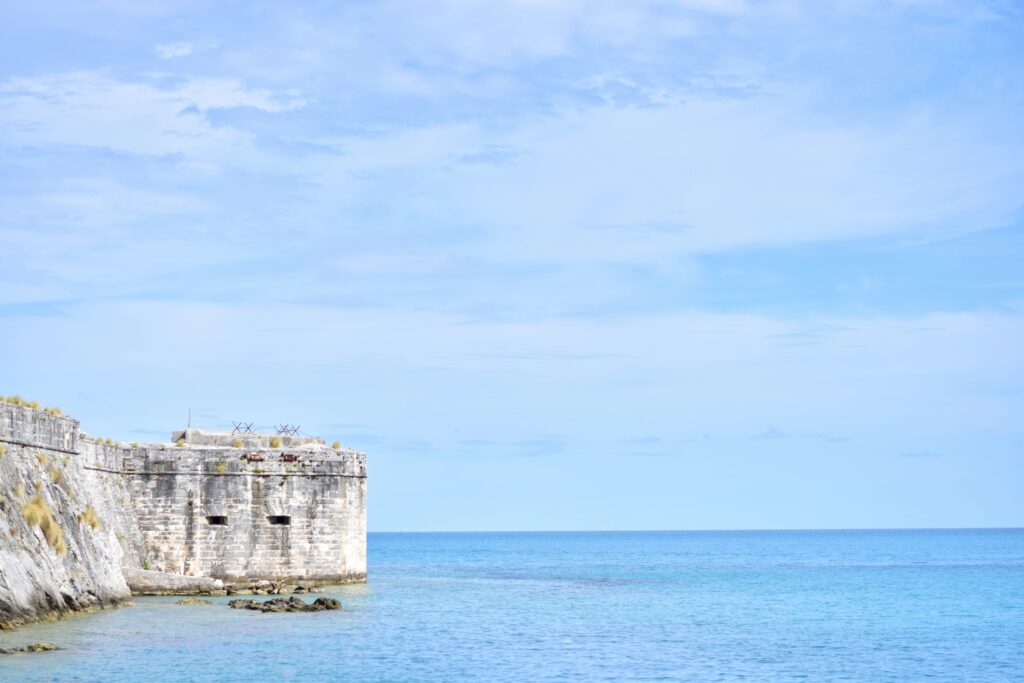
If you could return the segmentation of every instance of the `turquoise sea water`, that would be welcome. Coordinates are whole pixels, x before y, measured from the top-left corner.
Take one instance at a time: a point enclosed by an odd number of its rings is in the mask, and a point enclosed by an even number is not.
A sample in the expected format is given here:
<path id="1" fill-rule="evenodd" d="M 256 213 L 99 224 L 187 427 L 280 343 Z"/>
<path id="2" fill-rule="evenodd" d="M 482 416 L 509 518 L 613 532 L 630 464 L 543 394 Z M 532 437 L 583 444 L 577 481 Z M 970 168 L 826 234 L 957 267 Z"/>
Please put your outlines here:
<path id="1" fill-rule="evenodd" d="M 313 614 L 263 614 L 227 609 L 224 597 L 211 606 L 177 606 L 174 598 L 141 598 L 131 607 L 0 634 L 0 647 L 48 639 L 69 649 L 61 652 L 0 658 L 0 681 L 635 681 L 732 680 L 977 681 L 1024 680 L 1024 530 L 938 530 L 932 531 L 370 534 L 369 541 L 370 582 L 328 591 L 344 603 L 344 611 Z"/>

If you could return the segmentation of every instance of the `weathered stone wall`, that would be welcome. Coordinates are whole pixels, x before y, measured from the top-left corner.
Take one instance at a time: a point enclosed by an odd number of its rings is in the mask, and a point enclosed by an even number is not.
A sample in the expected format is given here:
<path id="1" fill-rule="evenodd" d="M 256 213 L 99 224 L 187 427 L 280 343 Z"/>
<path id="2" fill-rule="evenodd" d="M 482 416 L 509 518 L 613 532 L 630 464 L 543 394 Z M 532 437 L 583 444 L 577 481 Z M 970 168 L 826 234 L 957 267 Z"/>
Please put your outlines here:
<path id="1" fill-rule="evenodd" d="M 251 578 L 313 580 L 328 582 L 366 580 L 365 530 L 366 474 L 365 454 L 321 448 L 299 450 L 178 447 L 141 446 L 121 453 L 120 468 L 125 474 L 138 524 L 143 536 L 147 565 L 156 570 L 196 576 L 208 576 L 236 582 Z M 271 517 L 287 517 L 288 524 L 272 524 Z"/>
<path id="2" fill-rule="evenodd" d="M 148 569 L 241 582 L 247 579 L 288 579 L 325 582 L 362 581 L 366 576 L 366 455 L 327 447 L 317 440 L 282 449 L 199 446 L 101 444 L 80 435 L 78 421 L 24 406 L 0 403 L 0 627 L 53 614 L 116 604 L 131 597 L 121 569 Z M 67 549 L 47 541 L 41 524 L 25 518 L 24 509 L 35 498 L 34 507 L 47 510 Z M 289 524 L 273 524 L 271 517 L 287 517 Z"/>
<path id="3" fill-rule="evenodd" d="M 126 516 L 117 512 L 117 500 L 127 500 L 128 493 L 123 481 L 85 469 L 85 462 L 75 451 L 79 438 L 77 421 L 21 406 L 0 403 L 0 545 L 0 628 L 9 627 L 21 622 L 78 610 L 110 606 L 131 598 L 121 570 Z M 41 525 L 28 523 L 23 512 L 29 502 L 35 510 L 51 516 L 51 534 L 58 534 L 67 548 L 62 553 L 47 541 Z M 85 517 L 91 505 L 95 528 Z"/>

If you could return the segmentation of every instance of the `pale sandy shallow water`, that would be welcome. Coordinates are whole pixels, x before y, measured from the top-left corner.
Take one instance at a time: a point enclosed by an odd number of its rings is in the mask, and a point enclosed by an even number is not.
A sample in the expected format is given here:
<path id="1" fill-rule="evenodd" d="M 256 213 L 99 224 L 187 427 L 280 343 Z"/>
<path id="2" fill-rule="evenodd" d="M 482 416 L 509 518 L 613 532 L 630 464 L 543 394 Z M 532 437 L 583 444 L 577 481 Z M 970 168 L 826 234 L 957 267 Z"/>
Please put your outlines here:
<path id="1" fill-rule="evenodd" d="M 370 534 L 370 584 L 332 588 L 327 594 L 342 600 L 344 611 L 312 614 L 263 614 L 230 610 L 222 597 L 210 606 L 177 606 L 174 598 L 138 598 L 135 606 L 0 634 L 0 647 L 45 640 L 67 647 L 61 652 L 0 658 L 0 681 L 535 681 L 816 680 L 899 681 L 938 680 L 1024 680 L 1024 530 L 958 530 L 954 531 L 568 533 L 543 534 Z"/>

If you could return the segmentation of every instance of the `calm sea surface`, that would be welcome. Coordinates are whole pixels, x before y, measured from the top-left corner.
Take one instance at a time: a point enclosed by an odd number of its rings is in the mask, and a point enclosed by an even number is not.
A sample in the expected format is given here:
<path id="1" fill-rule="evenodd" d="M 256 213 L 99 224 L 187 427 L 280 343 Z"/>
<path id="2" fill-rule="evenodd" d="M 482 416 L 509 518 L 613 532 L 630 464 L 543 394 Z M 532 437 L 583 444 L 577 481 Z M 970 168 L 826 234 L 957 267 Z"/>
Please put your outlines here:
<path id="1" fill-rule="evenodd" d="M 0 634 L 0 647 L 45 640 L 67 647 L 63 652 L 0 657 L 0 681 L 607 681 L 743 680 L 970 681 L 1024 680 L 1024 530 L 943 531 L 408 534 L 369 535 L 370 583 L 333 589 L 345 611 L 313 614 L 262 614 L 228 609 L 224 597 L 211 606 L 177 606 L 174 598 L 139 598 L 135 606 Z"/>

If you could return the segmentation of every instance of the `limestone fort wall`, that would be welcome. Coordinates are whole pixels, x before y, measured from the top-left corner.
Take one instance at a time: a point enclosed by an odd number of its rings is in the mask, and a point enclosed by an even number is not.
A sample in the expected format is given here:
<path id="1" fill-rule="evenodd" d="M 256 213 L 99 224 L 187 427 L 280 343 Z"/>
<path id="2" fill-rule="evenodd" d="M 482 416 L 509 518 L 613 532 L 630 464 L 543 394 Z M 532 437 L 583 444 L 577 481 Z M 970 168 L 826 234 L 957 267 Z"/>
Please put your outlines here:
<path id="1" fill-rule="evenodd" d="M 210 444 L 197 437 L 186 444 L 105 444 L 80 434 L 78 421 L 25 406 L 0 402 L 0 523 L 0 625 L 81 608 L 114 604 L 130 598 L 121 568 L 147 569 L 240 582 L 257 579 L 343 582 L 366 580 L 366 455 L 351 450 L 329 448 L 318 439 L 293 439 L 285 445 L 259 437 L 248 437 L 240 448 Z M 63 552 L 48 541 L 43 528 L 23 514 L 27 503 L 38 495 L 64 538 Z M 224 439 L 212 437 L 206 441 L 219 445 Z"/>
<path id="2" fill-rule="evenodd" d="M 146 566 L 160 571 L 217 578 L 227 581 L 256 578 L 331 581 L 361 581 L 366 576 L 366 467 L 364 454 L 330 449 L 246 449 L 223 447 L 142 446 L 122 450 L 110 469 L 126 479 L 135 517 L 142 532 Z"/>

